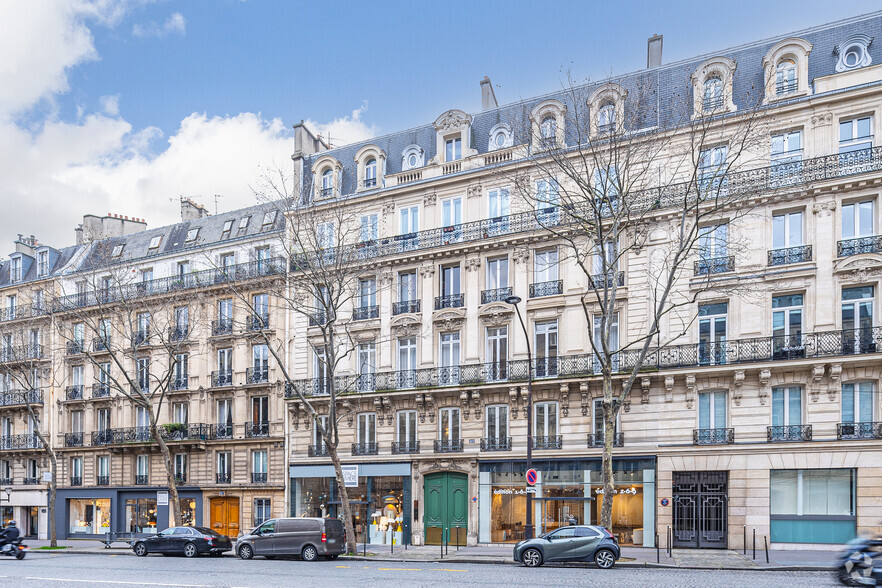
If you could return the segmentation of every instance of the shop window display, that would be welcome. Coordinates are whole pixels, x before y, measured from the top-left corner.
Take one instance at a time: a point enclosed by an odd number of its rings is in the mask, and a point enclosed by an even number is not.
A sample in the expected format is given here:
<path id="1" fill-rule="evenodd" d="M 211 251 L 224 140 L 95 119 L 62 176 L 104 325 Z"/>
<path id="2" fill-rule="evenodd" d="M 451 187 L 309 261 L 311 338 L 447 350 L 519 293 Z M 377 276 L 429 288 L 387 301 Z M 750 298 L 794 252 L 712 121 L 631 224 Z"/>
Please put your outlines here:
<path id="1" fill-rule="evenodd" d="M 10 521 L 14 519 L 13 506 L 2 506 L 0 509 L 0 522 L 2 522 L 2 526 L 6 527 Z"/>
<path id="2" fill-rule="evenodd" d="M 182 526 L 192 526 L 195 524 L 196 516 L 196 504 L 195 499 L 187 498 L 179 498 L 182 522 Z M 169 526 L 175 526 L 173 513 L 172 513 L 170 508 L 169 513 Z"/>
<path id="3" fill-rule="evenodd" d="M 155 499 L 126 499 L 126 532 L 153 534 L 157 532 L 157 521 L 156 517 L 157 503 Z"/>
<path id="4" fill-rule="evenodd" d="M 104 534 L 110 532 L 110 499 L 70 499 L 70 534 Z"/>

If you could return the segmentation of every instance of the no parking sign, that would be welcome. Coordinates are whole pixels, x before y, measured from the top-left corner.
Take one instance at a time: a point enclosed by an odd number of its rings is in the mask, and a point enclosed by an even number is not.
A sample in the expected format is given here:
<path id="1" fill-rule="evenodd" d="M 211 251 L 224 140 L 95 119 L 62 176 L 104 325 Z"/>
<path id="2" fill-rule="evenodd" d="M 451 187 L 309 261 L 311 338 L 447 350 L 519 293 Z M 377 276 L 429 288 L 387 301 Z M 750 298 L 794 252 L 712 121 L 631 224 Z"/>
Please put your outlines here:
<path id="1" fill-rule="evenodd" d="M 536 484 L 538 479 L 538 475 L 536 470 L 531 468 L 532 469 L 527 470 L 526 474 L 526 478 L 527 484 L 531 486 Z"/>

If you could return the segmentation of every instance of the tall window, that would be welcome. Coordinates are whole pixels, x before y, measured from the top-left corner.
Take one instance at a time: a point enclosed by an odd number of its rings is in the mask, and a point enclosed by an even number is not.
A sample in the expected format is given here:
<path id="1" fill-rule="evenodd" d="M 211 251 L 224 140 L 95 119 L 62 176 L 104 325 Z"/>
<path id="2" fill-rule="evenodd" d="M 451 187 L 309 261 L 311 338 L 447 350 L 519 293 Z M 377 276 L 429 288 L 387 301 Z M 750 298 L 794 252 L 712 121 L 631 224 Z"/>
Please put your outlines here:
<path id="1" fill-rule="evenodd" d="M 372 242 L 378 239 L 378 214 L 369 214 L 361 217 L 360 222 L 360 233 L 359 237 L 361 242 Z"/>
<path id="2" fill-rule="evenodd" d="M 252 426 L 258 424 L 265 425 L 269 423 L 268 412 L 268 404 L 269 398 L 266 396 L 258 396 L 252 398 Z"/>
<path id="3" fill-rule="evenodd" d="M 557 359 L 558 351 L 558 324 L 555 319 L 554 321 L 536 322 L 534 328 L 534 346 L 536 361 L 535 372 L 537 377 L 552 376 L 556 375 L 558 371 Z"/>
<path id="4" fill-rule="evenodd" d="M 488 327 L 486 331 L 486 347 L 487 377 L 491 380 L 503 380 L 507 378 L 507 362 L 508 348 L 507 327 Z"/>
<path id="5" fill-rule="evenodd" d="M 217 400 L 217 429 L 219 438 L 232 438 L 233 416 L 233 408 L 232 399 L 227 398 Z"/>
<path id="6" fill-rule="evenodd" d="M 557 436 L 559 432 L 558 427 L 558 402 L 539 402 L 534 405 L 534 436 L 548 438 Z"/>
<path id="7" fill-rule="evenodd" d="M 460 409 L 457 407 L 445 407 L 440 409 L 439 430 L 440 440 L 444 443 L 458 443 L 461 438 L 460 429 Z"/>
<path id="8" fill-rule="evenodd" d="M 541 120 L 540 127 L 540 134 L 542 139 L 546 142 L 552 142 L 556 139 L 557 126 L 557 122 L 554 116 L 548 115 Z"/>
<path id="9" fill-rule="evenodd" d="M 335 226 L 333 222 L 329 221 L 320 223 L 316 227 L 316 244 L 319 249 L 327 250 L 331 250 L 336 246 Z"/>
<path id="10" fill-rule="evenodd" d="M 611 316 L 611 323 L 609 326 L 609 336 L 606 342 L 607 349 L 611 356 L 611 368 L 613 372 L 618 371 L 619 367 L 619 357 L 617 352 L 619 348 L 619 335 L 618 314 L 616 313 Z M 597 351 L 602 351 L 604 338 L 603 325 L 603 316 L 595 316 L 594 321 L 594 345 Z M 602 372 L 601 356 L 595 352 L 595 373 Z"/>
<path id="11" fill-rule="evenodd" d="M 149 474 L 149 455 L 141 454 L 136 457 L 136 475 L 138 478 L 139 483 L 147 483 L 148 478 Z"/>
<path id="12" fill-rule="evenodd" d="M 559 279 L 559 274 L 558 253 L 557 249 L 550 249 L 542 251 L 536 251 L 534 258 L 534 283 L 543 283 L 554 282 Z"/>
<path id="13" fill-rule="evenodd" d="M 710 112 L 723 108 L 723 81 L 717 76 L 711 76 L 705 80 L 704 87 L 702 107 L 705 112 Z"/>
<path id="14" fill-rule="evenodd" d="M 801 334 L 803 323 L 802 319 L 803 309 L 803 294 L 773 296 L 772 300 L 773 336 L 773 351 L 777 357 L 798 357 L 804 355 L 804 349 L 802 345 Z"/>
<path id="15" fill-rule="evenodd" d="M 258 483 L 264 483 L 267 481 L 268 465 L 268 454 L 266 450 L 258 450 L 252 452 L 252 474 L 253 482 Z"/>
<path id="16" fill-rule="evenodd" d="M 361 413 L 357 415 L 357 429 L 356 433 L 357 443 L 364 445 L 365 444 L 376 444 L 376 413 Z"/>
<path id="17" fill-rule="evenodd" d="M 97 481 L 99 485 L 109 485 L 109 456 L 99 456 L 97 459 L 97 475 L 98 479 Z"/>
<path id="18" fill-rule="evenodd" d="M 798 386 L 790 387 L 777 387 L 772 389 L 772 426 L 796 426 L 802 424 L 802 388 Z"/>
<path id="19" fill-rule="evenodd" d="M 83 463 L 81 457 L 72 457 L 71 460 L 71 485 L 82 485 L 83 467 Z M 4 477 L 2 473 L 0 473 L 0 477 Z"/>
<path id="20" fill-rule="evenodd" d="M 222 451 L 217 453 L 216 463 L 217 471 L 216 471 L 218 483 L 229 483 L 231 471 L 231 453 L 227 451 Z"/>
<path id="21" fill-rule="evenodd" d="M 598 132 L 603 133 L 615 131 L 616 125 L 616 116 L 614 103 L 610 102 L 606 102 L 599 108 L 597 118 Z"/>
<path id="22" fill-rule="evenodd" d="M 376 343 L 372 341 L 370 342 L 359 343 L 358 348 L 358 389 L 362 391 L 374 390 L 374 375 L 376 372 Z"/>
<path id="23" fill-rule="evenodd" d="M 842 307 L 843 353 L 866 353 L 876 350 L 875 341 L 873 334 L 873 312 L 874 286 L 869 286 L 842 288 Z"/>
<path id="24" fill-rule="evenodd" d="M 842 384 L 841 416 L 842 423 L 869 423 L 874 421 L 875 415 L 875 394 L 873 382 L 860 382 L 858 383 Z"/>
<path id="25" fill-rule="evenodd" d="M 399 301 L 404 302 L 417 300 L 417 275 L 415 271 L 400 272 L 399 274 L 398 293 Z"/>
<path id="26" fill-rule="evenodd" d="M 711 180 L 720 178 L 724 175 L 727 152 L 727 146 L 719 146 L 703 150 L 699 155 L 698 168 L 698 174 L 702 189 L 715 188 L 720 184 Z"/>
<path id="27" fill-rule="evenodd" d="M 454 227 L 462 223 L 462 199 L 458 197 L 442 200 L 442 227 Z"/>
<path id="28" fill-rule="evenodd" d="M 801 139 L 803 131 L 797 130 L 778 134 L 771 136 L 771 159 L 773 166 L 795 162 L 802 160 L 802 144 Z"/>
<path id="29" fill-rule="evenodd" d="M 799 246 L 803 244 L 803 215 L 802 211 L 792 212 L 773 216 L 773 249 L 781 249 Z"/>
<path id="30" fill-rule="evenodd" d="M 262 525 L 265 521 L 270 519 L 272 515 L 271 512 L 271 499 L 255 499 L 254 504 L 254 527 Z"/>
<path id="31" fill-rule="evenodd" d="M 404 235 L 417 232 L 419 231 L 419 209 L 416 205 L 410 207 L 402 208 L 400 211 L 400 234 Z"/>
<path id="32" fill-rule="evenodd" d="M 450 138 L 445 141 L 445 154 L 446 156 L 445 161 L 449 162 L 461 159 L 462 155 L 461 150 L 461 138 L 457 137 L 455 138 Z"/>
<path id="33" fill-rule="evenodd" d="M 605 418 L 603 408 L 603 399 L 598 398 L 593 401 L 593 421 L 594 445 L 601 445 L 604 443 L 605 425 Z M 617 418 L 614 424 L 614 435 L 618 435 L 620 415 L 617 415 Z"/>
<path id="34" fill-rule="evenodd" d="M 269 320 L 269 299 L 268 294 L 264 293 L 253 295 L 252 301 L 252 305 L 254 309 L 254 313 L 261 322 L 261 326 L 267 325 Z"/>
<path id="35" fill-rule="evenodd" d="M 488 215 L 491 220 L 501 217 L 505 217 L 510 215 L 510 195 L 509 190 L 505 188 L 488 190 Z"/>
<path id="36" fill-rule="evenodd" d="M 175 308 L 174 313 L 175 319 L 175 335 L 177 339 L 181 339 L 186 338 L 189 330 L 189 311 L 187 306 Z"/>
<path id="37" fill-rule="evenodd" d="M 875 222 L 874 201 L 870 200 L 850 203 L 842 205 L 842 239 L 850 239 L 875 235 Z M 856 254 L 863 251 L 855 251 Z"/>
<path id="38" fill-rule="evenodd" d="M 189 403 L 185 402 L 177 402 L 172 405 L 173 411 L 172 418 L 172 422 L 184 424 L 188 424 Z"/>
<path id="39" fill-rule="evenodd" d="M 377 303 L 376 300 L 376 279 L 372 277 L 370 278 L 360 279 L 358 285 L 358 308 L 362 309 L 375 307 Z"/>
<path id="40" fill-rule="evenodd" d="M 149 393 L 150 389 L 150 358 L 139 358 L 137 364 L 138 384 L 142 393 Z"/>
<path id="41" fill-rule="evenodd" d="M 109 430 L 111 427 L 110 412 L 110 408 L 99 408 L 96 412 L 96 420 L 97 428 L 99 432 L 103 432 Z"/>
<path id="42" fill-rule="evenodd" d="M 839 153 L 842 154 L 854 151 L 869 149 L 873 146 L 872 123 L 872 117 L 864 117 L 840 121 L 839 128 Z"/>
<path id="43" fill-rule="evenodd" d="M 22 265 L 20 257 L 14 257 L 10 259 L 10 282 L 18 282 L 22 281 Z"/>
<path id="44" fill-rule="evenodd" d="M 328 358 L 324 347 L 314 347 L 314 353 L 313 372 L 317 388 L 316 392 L 320 394 L 329 393 L 330 366 Z"/>
<path id="45" fill-rule="evenodd" d="M 507 257 L 487 259 L 486 274 L 486 284 L 488 290 L 506 289 L 509 285 L 509 266 Z"/>
<path id="46" fill-rule="evenodd" d="M 252 366 L 253 370 L 252 377 L 252 382 L 263 382 L 268 380 L 268 363 L 269 357 L 268 346 L 264 344 L 253 345 L 252 352 Z"/>
<path id="47" fill-rule="evenodd" d="M 460 332 L 451 332 L 439 334 L 440 344 L 440 359 L 439 379 L 441 384 L 448 384 L 457 383 L 459 379 L 460 349 Z"/>
<path id="48" fill-rule="evenodd" d="M 137 434 L 142 435 L 148 434 L 148 430 L 150 425 L 150 416 L 146 407 L 138 406 L 135 413 L 136 419 L 136 426 L 139 430 Z"/>
<path id="49" fill-rule="evenodd" d="M 491 405 L 486 408 L 486 435 L 489 439 L 498 441 L 503 440 L 507 441 L 509 436 L 508 415 L 508 405 Z"/>
<path id="50" fill-rule="evenodd" d="M 217 385 L 226 385 L 231 383 L 232 379 L 232 348 L 223 348 L 217 350 L 217 378 L 218 380 Z"/>
<path id="51" fill-rule="evenodd" d="M 698 314 L 699 318 L 699 362 L 704 365 L 711 364 L 721 364 L 726 363 L 726 347 L 728 302 L 717 303 L 700 305 Z"/>
<path id="52" fill-rule="evenodd" d="M 174 476 L 177 481 L 186 482 L 187 476 L 187 454 L 181 453 L 174 454 Z"/>
<path id="53" fill-rule="evenodd" d="M 608 283 L 608 280 L 604 281 L 604 277 L 613 274 L 617 271 L 617 249 L 615 241 L 607 241 L 602 247 L 599 243 L 595 245 L 593 255 L 593 275 L 600 278 L 599 284 L 595 279 L 596 288 L 605 288 L 604 283 Z"/>
<path id="54" fill-rule="evenodd" d="M 84 414 L 83 410 L 75 410 L 70 412 L 71 432 L 74 433 L 83 433 L 83 428 L 84 420 L 83 418 Z"/>
<path id="55" fill-rule="evenodd" d="M 727 397 L 725 391 L 715 391 L 711 392 L 699 392 L 698 413 L 698 429 L 719 429 L 726 428 L 726 415 Z"/>
<path id="56" fill-rule="evenodd" d="M 328 197 L 332 196 L 334 192 L 333 181 L 333 171 L 330 169 L 326 169 L 322 172 L 321 179 L 321 197 Z"/>
<path id="57" fill-rule="evenodd" d="M 414 387 L 416 375 L 415 373 L 417 362 L 416 337 L 398 338 L 398 373 L 399 383 L 404 387 Z"/>
<path id="58" fill-rule="evenodd" d="M 460 284 L 460 266 L 458 265 L 453 265 L 443 266 L 441 269 L 441 292 L 442 296 L 454 296 L 461 293 Z"/>
<path id="59" fill-rule="evenodd" d="M 150 336 L 150 328 L 151 318 L 149 313 L 144 312 L 137 315 L 137 330 L 136 345 L 147 343 Z"/>
<path id="60" fill-rule="evenodd" d="M 366 188 L 373 187 L 377 187 L 377 163 L 376 159 L 370 158 L 367 162 L 365 166 L 364 175 L 364 185 Z"/>
<path id="61" fill-rule="evenodd" d="M 397 440 L 399 444 L 403 444 L 408 448 L 415 448 L 417 441 L 417 412 L 412 410 L 405 410 L 397 412 Z"/>
<path id="62" fill-rule="evenodd" d="M 795 60 L 787 58 L 782 60 L 777 64 L 776 69 L 775 87 L 776 95 L 782 95 L 793 92 L 797 90 L 797 70 Z"/>
<path id="63" fill-rule="evenodd" d="M 727 271 L 729 267 L 728 256 L 728 224 L 719 224 L 701 228 L 699 235 L 699 261 L 697 275 L 705 275 L 713 273 L 721 273 Z"/>
<path id="64" fill-rule="evenodd" d="M 49 269 L 49 256 L 48 251 L 41 251 L 37 253 L 37 275 L 41 277 L 48 275 Z"/>
<path id="65" fill-rule="evenodd" d="M 322 434 L 324 432 L 330 434 L 328 430 L 328 415 L 317 415 L 315 419 L 314 434 L 313 432 L 314 438 L 313 438 L 316 451 L 316 456 L 325 453 L 326 449 L 325 440 Z"/>
<path id="66" fill-rule="evenodd" d="M 177 390 L 185 390 L 188 386 L 188 373 L 189 355 L 185 353 L 175 355 L 173 388 Z"/>
<path id="67" fill-rule="evenodd" d="M 218 301 L 218 322 L 220 327 L 227 330 L 231 329 L 232 325 L 232 313 L 233 315 L 232 299 L 222 299 Z"/>

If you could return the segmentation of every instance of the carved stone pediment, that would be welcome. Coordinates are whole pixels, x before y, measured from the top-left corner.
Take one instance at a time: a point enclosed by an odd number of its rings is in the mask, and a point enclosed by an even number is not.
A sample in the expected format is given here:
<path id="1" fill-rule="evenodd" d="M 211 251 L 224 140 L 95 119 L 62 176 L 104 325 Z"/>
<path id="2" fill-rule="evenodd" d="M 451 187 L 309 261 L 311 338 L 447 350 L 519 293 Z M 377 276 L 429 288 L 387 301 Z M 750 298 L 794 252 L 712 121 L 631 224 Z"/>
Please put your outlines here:
<path id="1" fill-rule="evenodd" d="M 393 317 L 391 324 L 391 330 L 396 336 L 405 337 L 418 336 L 421 330 L 421 322 L 418 314 L 403 314 Z"/>
<path id="2" fill-rule="evenodd" d="M 839 261 L 834 264 L 834 273 L 839 274 L 844 281 L 851 282 L 865 282 L 869 279 L 882 276 L 882 255 L 874 253 L 866 253 L 847 257 Z"/>
<path id="3" fill-rule="evenodd" d="M 437 329 L 447 331 L 451 331 L 461 329 L 465 321 L 465 310 L 461 308 L 455 308 L 453 309 L 445 309 L 440 311 L 436 311 L 433 315 L 433 321 Z"/>
<path id="4" fill-rule="evenodd" d="M 488 304 L 479 310 L 479 316 L 482 324 L 489 326 L 500 326 L 506 324 L 511 321 L 513 313 L 512 307 L 506 304 L 497 302 L 493 302 Z"/>
<path id="5" fill-rule="evenodd" d="M 434 126 L 435 130 L 439 132 L 445 132 L 459 130 L 466 127 L 471 124 L 471 116 L 461 110 L 453 109 L 444 113 L 435 121 Z"/>
<path id="6" fill-rule="evenodd" d="M 420 466 L 420 472 L 428 472 L 448 470 L 468 471 L 467 464 L 461 461 L 446 459 L 433 460 L 435 461 L 423 462 Z"/>

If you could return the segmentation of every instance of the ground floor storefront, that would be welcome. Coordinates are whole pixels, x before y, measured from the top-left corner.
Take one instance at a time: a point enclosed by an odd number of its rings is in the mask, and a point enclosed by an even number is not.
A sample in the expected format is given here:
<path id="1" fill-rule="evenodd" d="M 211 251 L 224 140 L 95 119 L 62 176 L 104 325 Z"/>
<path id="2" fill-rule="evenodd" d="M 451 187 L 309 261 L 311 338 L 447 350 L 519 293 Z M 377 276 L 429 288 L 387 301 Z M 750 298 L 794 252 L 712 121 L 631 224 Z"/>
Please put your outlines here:
<path id="1" fill-rule="evenodd" d="M 247 488 L 235 487 L 220 489 L 203 490 L 203 503 L 205 507 L 201 524 L 234 539 L 241 534 L 249 531 L 271 518 L 285 516 L 285 494 L 283 486 L 254 485 Z"/>
<path id="2" fill-rule="evenodd" d="M 11 488 L 8 499 L 3 491 L 3 501 L 0 505 L 0 520 L 4 527 L 11 521 L 15 521 L 22 535 L 29 538 L 48 539 L 48 490 L 42 489 L 25 489 Z"/>

